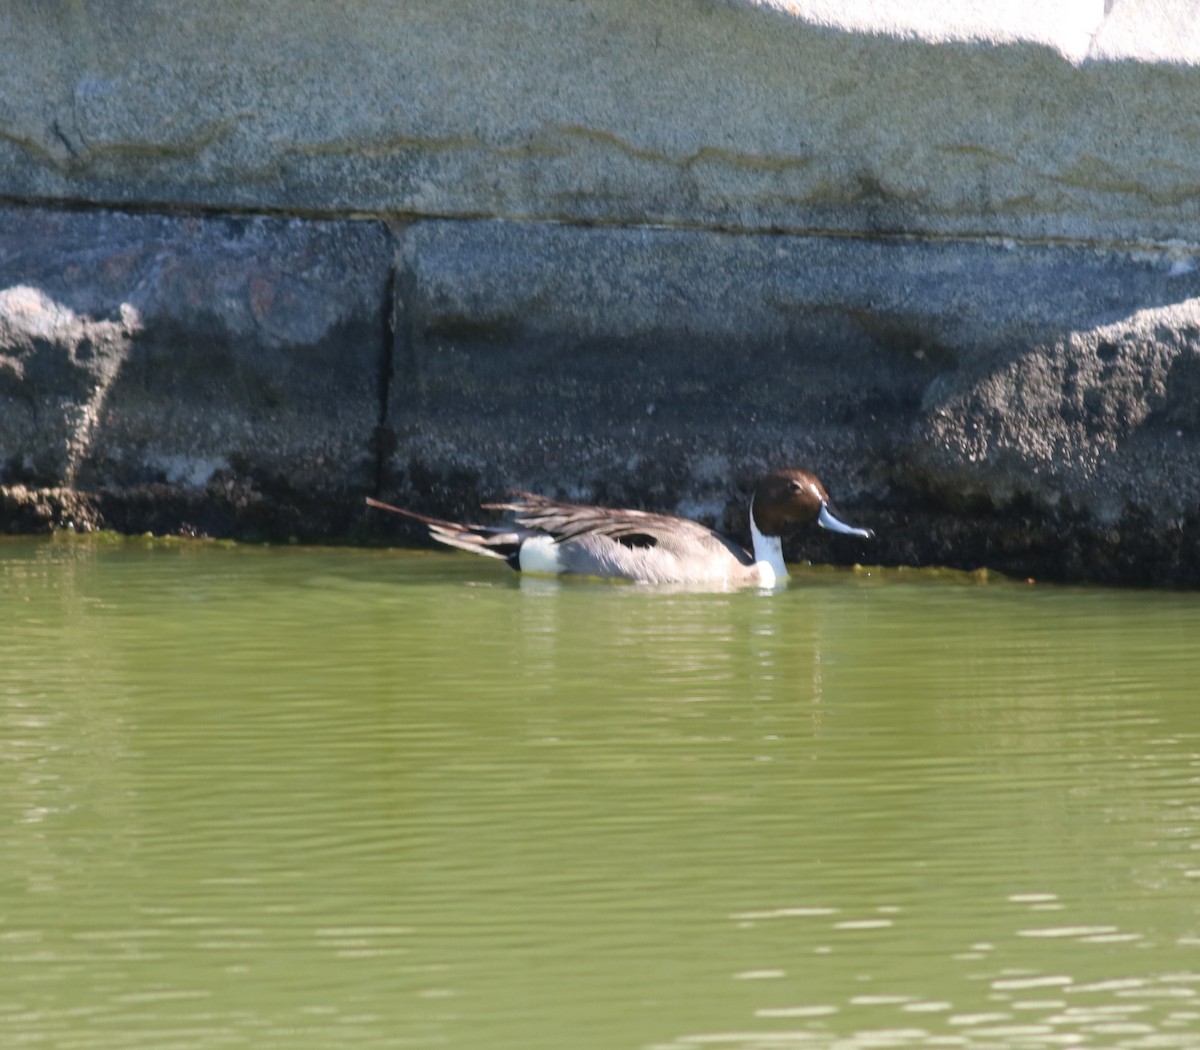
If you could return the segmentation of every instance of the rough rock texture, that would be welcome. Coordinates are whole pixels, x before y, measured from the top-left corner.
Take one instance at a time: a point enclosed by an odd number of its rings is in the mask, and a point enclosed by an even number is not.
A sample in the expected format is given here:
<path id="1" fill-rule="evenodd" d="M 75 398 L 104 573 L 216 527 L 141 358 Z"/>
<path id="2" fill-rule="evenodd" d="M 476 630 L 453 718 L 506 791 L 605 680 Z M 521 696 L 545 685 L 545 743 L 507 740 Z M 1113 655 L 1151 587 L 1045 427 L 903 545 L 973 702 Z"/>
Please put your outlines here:
<path id="1" fill-rule="evenodd" d="M 140 325 L 137 312 L 129 303 L 122 303 L 114 320 L 95 320 L 54 301 L 39 288 L 21 284 L 0 291 L 0 426 L 4 431 L 5 476 L 48 485 L 74 486 L 94 436 L 106 395 L 130 351 L 131 342 Z"/>
<path id="2" fill-rule="evenodd" d="M 834 4 L 826 0 L 458 0 L 368 0 L 350 5 L 274 0 L 179 4 L 177 0 L 94 0 L 86 5 L 0 4 L 0 197 L 320 212 L 530 218 L 773 229 L 1068 237 L 1081 240 L 1200 238 L 1200 160 L 1195 149 L 1200 47 L 1190 7 L 1138 0 L 1059 5 L 902 3 Z"/>
<path id="3" fill-rule="evenodd" d="M 1135 311 L 1117 321 L 1079 331 L 1066 331 L 1041 343 L 970 359 L 958 373 L 941 377 L 928 390 L 918 437 L 912 444 L 911 463 L 948 503 L 968 504 L 982 500 L 1002 505 L 1024 496 L 1052 508 L 1061 502 L 1084 509 L 1100 523 L 1112 523 L 1132 504 L 1159 518 L 1177 518 L 1200 507 L 1200 450 L 1196 443 L 1200 420 L 1200 298 L 1190 298 L 1180 303 Z"/>
<path id="4" fill-rule="evenodd" d="M 205 219 L 0 208 L 0 485 L 103 492 L 104 519 L 111 525 L 172 531 L 182 528 L 318 536 L 345 530 L 355 514 L 347 509 L 375 481 L 372 442 L 380 411 L 379 381 L 384 326 L 389 315 L 390 239 L 377 223 L 317 223 L 279 219 Z M 148 516 L 143 506 L 154 493 L 162 508 Z"/>
<path id="5" fill-rule="evenodd" d="M 40 533 L 63 529 L 90 531 L 102 526 L 103 520 L 92 495 L 69 488 L 29 488 L 23 485 L 1 485 L 0 490 L 0 527 L 5 531 L 17 533 Z"/>

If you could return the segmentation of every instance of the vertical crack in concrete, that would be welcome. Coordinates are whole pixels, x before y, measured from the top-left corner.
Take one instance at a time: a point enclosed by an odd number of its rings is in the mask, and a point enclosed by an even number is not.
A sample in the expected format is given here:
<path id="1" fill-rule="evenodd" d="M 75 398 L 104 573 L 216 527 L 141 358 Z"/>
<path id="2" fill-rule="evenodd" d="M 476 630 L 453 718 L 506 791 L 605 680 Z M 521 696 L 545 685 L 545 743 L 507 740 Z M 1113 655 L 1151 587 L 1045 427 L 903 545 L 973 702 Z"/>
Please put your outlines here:
<path id="1" fill-rule="evenodd" d="M 404 243 L 408 227 L 398 224 L 391 227 L 394 247 L 393 264 L 389 275 L 387 293 L 389 302 L 385 317 L 385 346 L 380 367 L 380 418 L 376 430 L 376 496 L 387 485 L 396 482 L 389 469 L 398 445 L 397 428 L 406 426 L 410 421 L 405 419 L 406 408 L 410 413 L 417 388 L 417 369 L 415 344 L 416 306 L 418 299 L 418 282 L 414 265 Z"/>
<path id="2" fill-rule="evenodd" d="M 397 323 L 397 269 L 393 251 L 393 260 L 384 283 L 384 300 L 382 304 L 382 321 L 381 342 L 377 377 L 378 415 L 372 443 L 372 452 L 374 459 L 373 484 L 373 495 L 378 497 L 382 489 L 387 461 L 390 456 L 394 441 L 389 423 L 391 382 L 393 374 Z"/>

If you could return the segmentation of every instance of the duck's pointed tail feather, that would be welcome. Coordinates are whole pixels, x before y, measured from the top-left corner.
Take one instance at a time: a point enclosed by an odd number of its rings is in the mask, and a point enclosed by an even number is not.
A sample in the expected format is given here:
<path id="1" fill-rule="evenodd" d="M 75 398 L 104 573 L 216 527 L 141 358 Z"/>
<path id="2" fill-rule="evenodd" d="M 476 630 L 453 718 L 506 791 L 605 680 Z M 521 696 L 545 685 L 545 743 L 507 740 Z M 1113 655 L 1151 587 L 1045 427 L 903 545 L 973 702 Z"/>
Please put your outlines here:
<path id="1" fill-rule="evenodd" d="M 480 555 L 502 559 L 519 568 L 518 554 L 522 536 L 510 527 L 461 524 L 425 515 L 389 504 L 367 496 L 366 501 L 368 506 L 402 516 L 418 522 L 426 526 L 432 538 L 446 545 Z"/>

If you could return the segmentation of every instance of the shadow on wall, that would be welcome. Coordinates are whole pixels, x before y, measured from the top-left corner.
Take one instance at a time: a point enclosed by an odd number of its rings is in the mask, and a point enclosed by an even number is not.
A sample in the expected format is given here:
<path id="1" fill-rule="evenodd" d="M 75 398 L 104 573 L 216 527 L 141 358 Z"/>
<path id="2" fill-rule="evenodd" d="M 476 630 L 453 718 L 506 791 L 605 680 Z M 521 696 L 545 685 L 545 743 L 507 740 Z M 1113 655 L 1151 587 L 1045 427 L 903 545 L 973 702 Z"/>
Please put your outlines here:
<path id="1" fill-rule="evenodd" d="M 0 208 L 0 485 L 79 489 L 102 494 L 111 525 L 172 532 L 189 522 L 206 531 L 311 536 L 345 533 L 358 510 L 355 504 L 374 482 L 372 439 L 380 414 L 379 380 L 392 252 L 387 232 L 376 223 L 304 223 L 275 219 L 181 219 L 176 217 Z M 221 514 L 205 516 L 205 502 L 229 504 Z"/>
<path id="2" fill-rule="evenodd" d="M 1092 486 L 1097 455 L 1170 416 L 1180 430 L 1189 427 L 1182 379 L 1197 345 L 1194 318 L 1200 278 L 1189 256 L 1177 247 L 1139 253 L 993 242 L 736 235 L 715 232 L 449 221 L 417 223 L 404 233 L 404 317 L 388 405 L 396 440 L 384 486 L 437 514 L 513 485 L 667 507 L 682 499 L 720 501 L 762 469 L 783 462 L 812 463 L 845 494 L 891 500 L 890 485 L 947 498 L 994 495 L 1000 505 L 1019 491 L 1056 502 L 1064 485 Z M 467 471 L 479 492 L 467 493 L 463 481 L 435 483 Z M 1109 477 L 1121 500 L 1135 477 Z"/>
<path id="3" fill-rule="evenodd" d="M 483 221 L 422 221 L 393 234 L 377 223 L 177 218 L 11 209 L 0 216 L 0 265 L 0 483 L 104 492 L 115 526 L 173 532 L 185 521 L 216 533 L 337 537 L 361 527 L 362 496 L 372 491 L 435 513 L 458 514 L 513 486 L 669 509 L 685 504 L 718 518 L 755 474 L 780 462 L 813 466 L 844 502 L 896 505 L 898 493 L 948 506 L 970 499 L 1001 506 L 1019 496 L 1053 507 L 1065 497 L 1101 520 L 1131 500 L 1159 515 L 1200 504 L 1195 363 L 1200 337 L 1200 276 L 1180 250 L 1140 253 L 959 241 L 801 237 Z"/>
<path id="4" fill-rule="evenodd" d="M 338 374 L 320 347 L 266 347 L 243 333 L 240 341 L 223 320 L 205 312 L 193 315 L 190 326 L 161 316 L 149 325 L 132 303 L 119 303 L 114 321 L 78 314 L 33 286 L 19 285 L 0 291 L 0 485 L 101 494 L 109 523 L 132 530 L 229 532 L 263 535 L 327 535 L 339 518 L 343 532 L 357 512 L 357 502 L 374 481 L 369 442 L 378 417 L 376 362 L 359 376 Z M 364 335 L 355 325 L 339 325 L 325 337 L 339 347 Z M 365 392 L 358 405 L 338 395 L 357 386 Z M 132 520 L 119 505 L 131 497 L 139 505 Z M 134 520 L 158 503 L 150 521 Z"/>

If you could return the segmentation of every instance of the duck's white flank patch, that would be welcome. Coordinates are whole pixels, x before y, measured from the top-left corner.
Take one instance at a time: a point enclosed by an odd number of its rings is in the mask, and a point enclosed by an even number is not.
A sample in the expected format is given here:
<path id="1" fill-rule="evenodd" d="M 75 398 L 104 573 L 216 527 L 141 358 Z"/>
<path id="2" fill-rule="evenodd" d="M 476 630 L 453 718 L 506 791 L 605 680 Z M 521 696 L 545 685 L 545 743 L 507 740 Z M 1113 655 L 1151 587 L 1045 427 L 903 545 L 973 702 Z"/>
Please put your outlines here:
<path id="1" fill-rule="evenodd" d="M 550 574 L 558 574 L 563 571 L 558 544 L 549 535 L 539 535 L 526 538 L 519 548 L 519 562 L 521 571 Z"/>
<path id="2" fill-rule="evenodd" d="M 783 558 L 781 537 L 775 536 L 767 536 L 760 532 L 754 519 L 753 500 L 751 504 L 750 523 L 755 561 L 763 586 L 769 587 L 788 579 L 788 571 Z"/>

